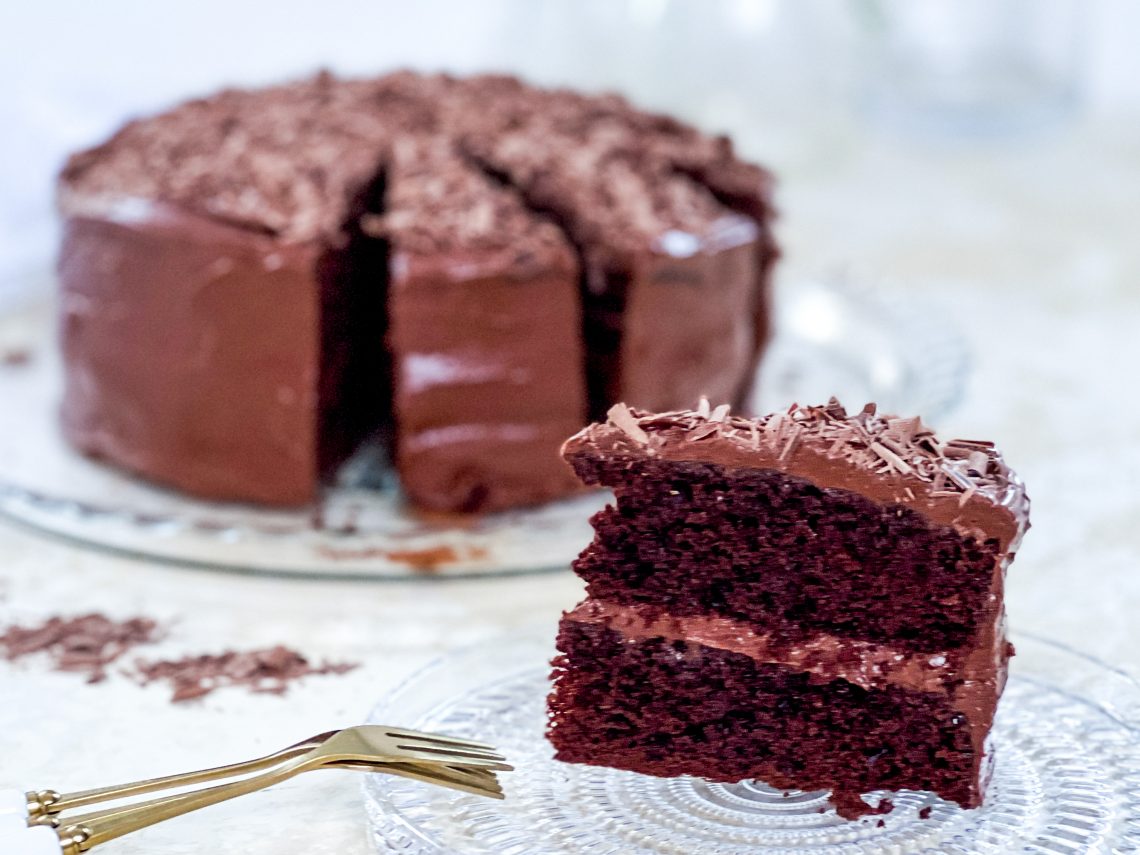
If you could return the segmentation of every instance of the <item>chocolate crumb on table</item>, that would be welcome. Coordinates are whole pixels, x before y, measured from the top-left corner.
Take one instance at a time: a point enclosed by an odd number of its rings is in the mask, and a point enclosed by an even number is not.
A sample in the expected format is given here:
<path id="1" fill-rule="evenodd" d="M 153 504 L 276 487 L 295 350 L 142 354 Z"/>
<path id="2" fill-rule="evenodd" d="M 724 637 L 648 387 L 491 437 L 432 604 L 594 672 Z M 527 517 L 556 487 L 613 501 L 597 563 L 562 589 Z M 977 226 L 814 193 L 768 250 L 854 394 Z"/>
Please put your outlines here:
<path id="1" fill-rule="evenodd" d="M 20 367 L 29 364 L 32 358 L 32 354 L 30 350 L 26 348 L 16 347 L 0 349 L 0 366 L 11 367 Z"/>
<path id="2" fill-rule="evenodd" d="M 163 633 L 156 622 L 148 618 L 137 617 L 116 621 L 102 614 L 93 613 L 71 618 L 54 616 L 37 625 L 29 626 L 12 625 L 6 628 L 0 636 L 0 647 L 8 660 L 13 661 L 37 653 L 46 653 L 50 656 L 55 670 L 85 674 L 89 683 L 97 683 L 105 679 L 107 668 L 134 647 L 159 641 Z"/>
<path id="3" fill-rule="evenodd" d="M 315 665 L 297 651 L 279 645 L 268 649 L 241 652 L 237 651 L 189 656 L 179 659 L 135 662 L 135 674 L 142 685 L 163 681 L 170 683 L 173 690 L 171 702 L 180 703 L 203 697 L 222 687 L 241 687 L 258 694 L 284 694 L 292 683 L 307 676 L 343 674 L 360 667 L 358 663 L 324 663 Z"/>
<path id="4" fill-rule="evenodd" d="M 205 696 L 222 687 L 241 687 L 258 694 L 284 694 L 292 683 L 309 676 L 344 674 L 359 667 L 358 663 L 332 662 L 313 663 L 302 654 L 283 645 L 258 650 L 189 655 L 176 659 L 139 660 L 121 672 L 141 685 L 165 681 L 173 687 L 172 702 L 178 703 Z M 33 626 L 12 625 L 0 631 L 0 654 L 10 662 L 41 653 L 49 656 L 53 670 L 80 673 L 92 684 L 105 681 L 110 667 L 135 648 L 163 640 L 167 632 L 152 618 L 135 617 L 118 621 L 101 614 L 93 613 L 75 617 L 52 616 Z"/>

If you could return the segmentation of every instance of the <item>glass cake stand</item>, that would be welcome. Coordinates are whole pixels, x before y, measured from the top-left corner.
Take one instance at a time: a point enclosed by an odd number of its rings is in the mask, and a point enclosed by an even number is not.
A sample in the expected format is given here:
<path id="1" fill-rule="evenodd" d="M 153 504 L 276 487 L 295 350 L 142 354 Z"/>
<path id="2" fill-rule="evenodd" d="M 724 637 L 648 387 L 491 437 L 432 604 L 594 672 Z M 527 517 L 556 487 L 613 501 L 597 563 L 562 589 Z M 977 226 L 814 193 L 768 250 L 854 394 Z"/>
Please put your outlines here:
<path id="1" fill-rule="evenodd" d="M 462 521 L 425 518 L 411 511 L 402 500 L 396 480 L 378 452 L 367 449 L 348 462 L 316 506 L 293 512 L 195 500 L 154 486 L 73 452 L 60 435 L 57 412 L 62 388 L 51 300 L 34 296 L 0 309 L 0 515 L 71 540 L 157 561 L 244 572 L 332 577 L 392 578 L 489 575 L 565 568 L 592 536 L 587 520 L 606 500 L 601 492 L 524 511 L 490 515 Z M 857 406 L 874 399 L 885 409 L 920 414 L 934 422 L 957 402 L 965 379 L 966 354 L 958 334 L 922 306 L 833 281 L 794 283 L 778 299 L 778 333 L 763 364 L 755 409 L 766 411 L 801 402 L 825 401 L 832 393 Z M 18 290 L 40 296 L 52 290 L 49 275 Z"/>
<path id="2" fill-rule="evenodd" d="M 891 794 L 895 810 L 884 816 L 846 822 L 828 806 L 825 793 L 781 792 L 758 783 L 714 784 L 691 778 L 659 779 L 626 772 L 557 763 L 543 734 L 553 629 L 544 634 L 505 640 L 449 655 L 411 677 L 375 708 L 370 720 L 486 740 L 502 750 L 517 771 L 501 775 L 507 800 L 499 802 L 381 775 L 370 775 L 363 784 L 367 814 L 376 849 L 415 855 L 557 855 L 573 853 L 708 855 L 883 853 L 1119 853 L 1140 851 L 1140 684 L 1123 673 L 1061 645 L 1037 637 L 1015 636 L 1017 652 L 992 734 L 997 763 L 985 805 L 969 812 L 929 794 L 907 791 Z"/>

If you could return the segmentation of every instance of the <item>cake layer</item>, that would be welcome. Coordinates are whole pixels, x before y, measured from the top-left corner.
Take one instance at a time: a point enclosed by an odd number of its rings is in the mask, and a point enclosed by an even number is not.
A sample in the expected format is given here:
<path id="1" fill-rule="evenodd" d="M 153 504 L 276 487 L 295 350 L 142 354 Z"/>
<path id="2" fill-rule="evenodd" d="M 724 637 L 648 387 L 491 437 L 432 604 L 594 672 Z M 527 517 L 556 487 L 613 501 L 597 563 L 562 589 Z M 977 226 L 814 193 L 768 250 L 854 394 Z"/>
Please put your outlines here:
<path id="1" fill-rule="evenodd" d="M 687 641 L 653 637 L 632 639 L 599 623 L 577 621 L 572 614 L 563 620 L 559 635 L 548 734 L 559 760 L 605 766 L 661 776 L 694 775 L 717 781 L 759 780 L 783 789 L 830 790 L 839 813 L 851 819 L 873 810 L 859 795 L 882 789 L 926 789 L 968 808 L 981 804 L 990 765 L 983 746 L 996 703 L 996 695 L 967 715 L 944 695 L 893 686 L 870 690 L 842 679 L 824 679 L 798 668 L 762 662 L 743 654 Z"/>
<path id="2" fill-rule="evenodd" d="M 754 469 L 647 457 L 633 461 L 608 459 L 621 470 L 605 475 L 605 482 L 619 485 L 616 503 L 594 515 L 595 539 L 573 565 L 592 597 L 620 603 L 653 603 L 679 615 L 723 614 L 759 630 L 781 634 L 820 631 L 847 637 L 893 643 L 907 650 L 952 650 L 966 645 L 1000 606 L 1004 555 L 995 537 L 980 542 L 945 525 L 933 524 L 914 509 L 880 504 L 852 491 L 826 487 L 773 469 Z"/>

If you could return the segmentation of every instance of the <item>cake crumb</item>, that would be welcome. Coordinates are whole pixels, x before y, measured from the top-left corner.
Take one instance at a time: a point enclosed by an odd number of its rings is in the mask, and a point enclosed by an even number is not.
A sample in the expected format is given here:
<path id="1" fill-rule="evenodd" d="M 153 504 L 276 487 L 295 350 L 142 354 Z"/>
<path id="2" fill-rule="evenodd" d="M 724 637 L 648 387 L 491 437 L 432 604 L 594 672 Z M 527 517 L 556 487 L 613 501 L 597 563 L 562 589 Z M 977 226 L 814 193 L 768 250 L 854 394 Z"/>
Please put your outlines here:
<path id="1" fill-rule="evenodd" d="M 31 362 L 32 356 L 30 349 L 19 347 L 14 347 L 6 349 L 0 350 L 0 365 L 8 367 L 19 367 L 27 365 Z"/>
<path id="2" fill-rule="evenodd" d="M 923 820 L 927 819 L 931 816 L 932 812 L 932 806 L 926 806 L 918 811 L 918 817 Z"/>
<path id="3" fill-rule="evenodd" d="M 241 687 L 258 694 L 284 694 L 291 683 L 304 677 L 346 673 L 359 667 L 358 663 L 323 663 L 315 666 L 301 654 L 281 645 L 266 649 L 241 652 L 231 650 L 216 655 L 206 654 L 186 657 L 174 660 L 140 661 L 136 663 L 136 676 L 142 686 L 161 681 L 168 682 L 172 688 L 171 703 L 181 703 L 203 697 L 222 687 Z"/>
<path id="4" fill-rule="evenodd" d="M 0 646 L 9 662 L 36 653 L 48 653 L 55 671 L 84 673 L 89 684 L 99 683 L 106 678 L 107 668 L 134 647 L 158 641 L 163 634 L 154 620 L 140 617 L 117 621 L 97 612 L 70 618 L 54 616 L 35 626 L 10 625 L 0 636 Z"/>

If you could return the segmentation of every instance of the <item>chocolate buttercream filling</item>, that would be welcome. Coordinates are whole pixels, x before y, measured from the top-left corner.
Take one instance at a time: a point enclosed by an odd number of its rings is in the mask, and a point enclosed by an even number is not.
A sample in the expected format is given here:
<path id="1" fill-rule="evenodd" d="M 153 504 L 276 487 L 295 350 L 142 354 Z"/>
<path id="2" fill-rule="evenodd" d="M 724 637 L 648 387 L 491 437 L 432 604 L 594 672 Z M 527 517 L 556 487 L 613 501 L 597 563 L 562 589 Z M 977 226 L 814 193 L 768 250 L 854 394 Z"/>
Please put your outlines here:
<path id="1" fill-rule="evenodd" d="M 843 638 L 826 633 L 815 633 L 793 640 L 780 639 L 773 633 L 761 632 L 739 620 L 711 614 L 676 616 L 650 604 L 625 605 L 589 598 L 567 614 L 567 619 L 578 623 L 602 624 L 630 640 L 661 638 L 667 641 L 682 641 L 744 655 L 759 662 L 774 664 L 810 674 L 824 680 L 841 679 L 869 690 L 892 686 L 923 692 L 949 693 L 960 669 L 949 652 L 912 652 L 873 642 Z"/>

